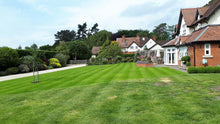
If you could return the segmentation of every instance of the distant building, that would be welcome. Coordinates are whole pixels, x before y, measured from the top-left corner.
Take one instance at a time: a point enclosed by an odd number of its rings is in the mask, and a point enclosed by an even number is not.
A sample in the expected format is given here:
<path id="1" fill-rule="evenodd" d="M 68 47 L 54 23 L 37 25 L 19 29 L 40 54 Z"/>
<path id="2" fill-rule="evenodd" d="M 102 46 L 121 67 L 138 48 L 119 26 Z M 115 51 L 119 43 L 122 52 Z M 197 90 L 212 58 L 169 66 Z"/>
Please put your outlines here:
<path id="1" fill-rule="evenodd" d="M 101 46 L 94 46 L 92 49 L 92 58 L 96 58 L 101 48 Z"/>

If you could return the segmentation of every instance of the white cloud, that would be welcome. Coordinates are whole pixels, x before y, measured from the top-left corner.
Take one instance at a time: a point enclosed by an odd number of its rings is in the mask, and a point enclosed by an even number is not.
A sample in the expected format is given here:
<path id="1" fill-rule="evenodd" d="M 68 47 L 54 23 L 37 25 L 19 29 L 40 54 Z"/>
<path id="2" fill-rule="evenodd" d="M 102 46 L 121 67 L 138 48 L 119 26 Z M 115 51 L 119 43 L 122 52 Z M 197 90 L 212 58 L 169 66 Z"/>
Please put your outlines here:
<path id="1" fill-rule="evenodd" d="M 10 4 L 3 8 L 7 9 L 0 9 L 1 15 L 4 15 L 5 19 L 1 21 L 0 28 L 6 31 L 0 31 L 0 46 L 6 45 L 10 47 L 16 48 L 20 45 L 24 46 L 31 45 L 34 41 L 38 46 L 46 44 L 54 44 L 54 34 L 58 31 L 64 29 L 77 30 L 77 25 L 82 23 L 87 22 L 89 28 L 90 27 L 97 22 L 100 29 L 105 29 L 110 31 L 115 32 L 119 29 L 146 29 L 151 30 L 157 25 L 163 22 L 166 22 L 171 25 L 177 23 L 180 9 L 183 8 L 199 7 L 202 6 L 210 0 L 141 0 L 95 0 L 91 1 L 79 0 L 68 0 L 64 2 L 60 0 L 59 1 L 39 0 L 18 0 L 24 8 L 14 7 Z M 30 12 L 25 11 L 25 6 Z M 2 2 L 1 0 L 0 6 Z M 122 13 L 126 13 L 125 15 Z"/>

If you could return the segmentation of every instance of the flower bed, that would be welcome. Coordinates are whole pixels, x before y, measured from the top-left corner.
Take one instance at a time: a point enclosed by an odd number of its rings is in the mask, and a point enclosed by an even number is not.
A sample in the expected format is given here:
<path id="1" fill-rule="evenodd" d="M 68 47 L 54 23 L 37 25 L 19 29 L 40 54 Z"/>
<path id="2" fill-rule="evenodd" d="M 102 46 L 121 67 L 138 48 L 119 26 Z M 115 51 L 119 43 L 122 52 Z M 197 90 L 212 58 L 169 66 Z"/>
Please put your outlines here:
<path id="1" fill-rule="evenodd" d="M 153 63 L 145 62 L 147 61 L 137 61 L 136 66 L 141 67 L 153 67 Z"/>

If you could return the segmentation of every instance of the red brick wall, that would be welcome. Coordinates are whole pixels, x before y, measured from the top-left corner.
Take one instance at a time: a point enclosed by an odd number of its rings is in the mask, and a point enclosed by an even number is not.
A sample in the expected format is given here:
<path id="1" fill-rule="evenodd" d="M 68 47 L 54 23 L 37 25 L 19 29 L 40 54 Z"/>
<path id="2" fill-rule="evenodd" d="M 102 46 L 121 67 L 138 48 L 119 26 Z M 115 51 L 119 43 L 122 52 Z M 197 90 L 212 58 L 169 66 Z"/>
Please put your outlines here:
<path id="1" fill-rule="evenodd" d="M 123 54 L 135 54 L 135 52 L 123 52 Z"/>
<path id="2" fill-rule="evenodd" d="M 204 59 L 207 59 L 208 63 L 208 66 L 213 66 L 220 65 L 220 43 L 211 43 L 211 56 L 212 54 L 213 58 L 206 58 Z M 205 66 L 202 63 L 202 61 L 204 58 L 203 59 L 204 53 L 204 43 L 197 43 L 199 44 L 194 44 L 195 46 L 195 53 L 196 57 L 195 55 L 196 64 L 197 68 L 199 66 Z M 191 65 L 194 66 L 194 56 L 193 47 L 188 47 L 188 53 L 190 53 L 191 61 Z"/>

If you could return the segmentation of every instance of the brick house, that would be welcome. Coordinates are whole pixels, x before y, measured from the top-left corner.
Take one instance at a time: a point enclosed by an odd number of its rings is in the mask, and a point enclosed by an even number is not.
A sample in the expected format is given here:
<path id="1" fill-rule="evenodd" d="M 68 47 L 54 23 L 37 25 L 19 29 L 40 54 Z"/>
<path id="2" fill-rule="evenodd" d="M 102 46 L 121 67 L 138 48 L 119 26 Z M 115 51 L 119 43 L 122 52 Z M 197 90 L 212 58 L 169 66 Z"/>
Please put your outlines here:
<path id="1" fill-rule="evenodd" d="M 208 6 L 204 7 L 196 8 L 181 9 L 179 17 L 178 25 L 176 26 L 174 35 L 175 37 L 174 39 L 163 45 L 164 49 L 164 64 L 169 65 L 174 65 L 183 66 L 181 59 L 184 56 L 190 56 L 191 59 L 190 62 L 192 66 L 213 66 L 220 65 L 220 7 L 220 1 L 218 0 L 214 0 L 213 3 Z"/>

